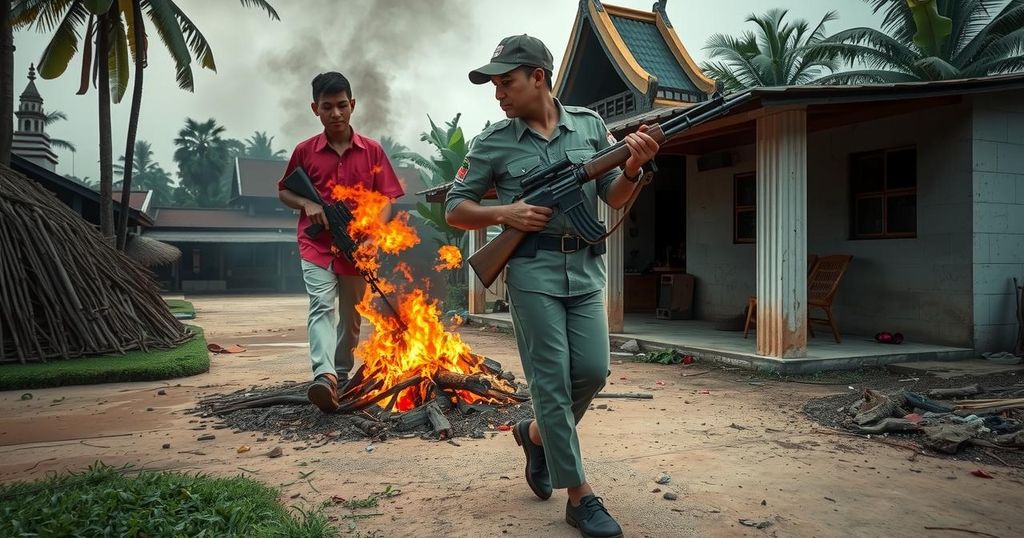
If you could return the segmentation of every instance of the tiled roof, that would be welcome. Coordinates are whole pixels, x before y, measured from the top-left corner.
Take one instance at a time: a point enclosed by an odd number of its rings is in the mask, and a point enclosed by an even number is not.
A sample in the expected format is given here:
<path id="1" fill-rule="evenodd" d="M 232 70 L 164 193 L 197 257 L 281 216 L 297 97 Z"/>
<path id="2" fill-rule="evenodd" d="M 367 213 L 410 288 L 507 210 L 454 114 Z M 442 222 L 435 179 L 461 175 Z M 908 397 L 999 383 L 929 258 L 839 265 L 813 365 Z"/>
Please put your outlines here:
<path id="1" fill-rule="evenodd" d="M 144 212 L 149 208 L 144 207 L 146 200 L 150 193 L 150 191 L 131 191 L 129 197 L 129 207 L 135 210 Z M 113 201 L 120 203 L 121 199 L 121 191 L 116 191 L 112 193 Z"/>
<path id="2" fill-rule="evenodd" d="M 612 15 L 611 18 L 617 30 L 632 54 L 644 69 L 658 78 L 658 86 L 693 91 L 697 91 L 697 88 L 684 71 L 668 46 L 656 25 L 650 22 Z"/>

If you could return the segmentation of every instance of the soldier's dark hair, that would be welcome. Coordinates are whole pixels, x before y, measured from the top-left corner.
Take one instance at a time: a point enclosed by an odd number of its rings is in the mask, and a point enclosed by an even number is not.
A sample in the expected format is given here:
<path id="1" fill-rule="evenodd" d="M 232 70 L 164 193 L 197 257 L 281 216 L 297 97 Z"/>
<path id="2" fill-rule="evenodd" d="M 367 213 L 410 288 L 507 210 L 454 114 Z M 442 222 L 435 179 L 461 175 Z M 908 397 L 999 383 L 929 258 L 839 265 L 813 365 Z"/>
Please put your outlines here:
<path id="1" fill-rule="evenodd" d="M 320 73 L 311 81 L 313 101 L 318 101 L 321 96 L 326 95 L 330 95 L 345 92 L 349 99 L 353 97 L 350 82 L 341 73 L 335 72 Z"/>
<path id="2" fill-rule="evenodd" d="M 552 79 L 552 72 L 546 69 L 535 66 L 524 65 L 517 68 L 521 71 L 527 76 L 530 77 L 535 69 L 543 69 L 545 77 L 545 81 L 549 90 L 553 88 Z"/>

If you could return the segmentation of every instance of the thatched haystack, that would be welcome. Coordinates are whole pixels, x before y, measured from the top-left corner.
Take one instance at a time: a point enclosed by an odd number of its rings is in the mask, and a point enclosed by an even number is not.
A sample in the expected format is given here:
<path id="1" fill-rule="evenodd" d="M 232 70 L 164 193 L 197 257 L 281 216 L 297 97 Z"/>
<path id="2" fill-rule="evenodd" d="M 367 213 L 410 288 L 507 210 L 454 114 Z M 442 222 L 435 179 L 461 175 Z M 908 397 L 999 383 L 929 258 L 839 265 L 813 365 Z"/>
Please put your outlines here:
<path id="1" fill-rule="evenodd" d="M 0 164 L 0 363 L 41 361 L 142 349 L 174 347 L 191 338 L 191 333 L 171 313 L 162 299 L 150 272 L 106 242 L 95 229 L 41 186 Z"/>

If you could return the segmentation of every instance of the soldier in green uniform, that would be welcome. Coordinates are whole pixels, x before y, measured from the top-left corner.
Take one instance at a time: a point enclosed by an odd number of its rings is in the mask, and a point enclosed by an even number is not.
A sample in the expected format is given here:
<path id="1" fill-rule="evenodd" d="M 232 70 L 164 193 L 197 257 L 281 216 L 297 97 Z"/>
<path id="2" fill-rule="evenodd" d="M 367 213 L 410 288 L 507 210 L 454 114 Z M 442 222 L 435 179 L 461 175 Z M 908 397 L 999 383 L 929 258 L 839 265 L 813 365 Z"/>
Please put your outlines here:
<path id="1" fill-rule="evenodd" d="M 622 531 L 585 478 L 576 427 L 595 395 L 605 386 L 610 356 L 608 327 L 603 292 L 606 282 L 602 245 L 588 245 L 577 234 L 564 215 L 514 199 L 522 192 L 521 181 L 536 169 L 565 158 L 579 163 L 615 142 L 600 116 L 587 108 L 561 105 L 551 94 L 552 54 L 540 40 L 524 34 L 503 39 L 495 50 L 490 63 L 468 74 L 473 84 L 491 83 L 506 118 L 488 127 L 477 137 L 449 192 L 446 203 L 447 223 L 467 230 L 499 225 L 531 232 L 508 264 L 507 284 L 518 347 L 532 397 L 536 420 L 524 420 L 512 430 L 526 455 L 526 479 L 533 492 L 542 499 L 550 498 L 553 488 L 567 488 L 566 521 L 589 537 L 622 537 Z M 595 215 L 599 198 L 615 209 L 626 204 L 638 183 L 643 165 L 655 156 L 659 146 L 642 128 L 624 139 L 631 153 L 623 168 L 582 186 Z M 480 205 L 480 199 L 494 185 L 501 205 Z"/>

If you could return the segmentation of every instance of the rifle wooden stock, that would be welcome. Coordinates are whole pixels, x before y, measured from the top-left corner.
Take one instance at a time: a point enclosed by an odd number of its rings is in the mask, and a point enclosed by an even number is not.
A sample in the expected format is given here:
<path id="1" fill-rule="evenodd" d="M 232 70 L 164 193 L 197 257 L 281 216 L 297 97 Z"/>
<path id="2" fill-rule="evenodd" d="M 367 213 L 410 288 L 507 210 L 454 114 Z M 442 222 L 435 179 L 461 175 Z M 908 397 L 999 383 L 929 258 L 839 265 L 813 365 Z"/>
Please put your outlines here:
<path id="1" fill-rule="evenodd" d="M 583 167 L 587 177 L 590 179 L 595 179 L 602 176 L 609 171 L 624 164 L 630 155 L 629 149 L 627 145 L 623 144 L 612 151 L 598 157 L 587 163 Z M 659 123 L 649 127 L 647 134 L 660 144 L 664 142 L 665 136 Z"/>
<path id="2" fill-rule="evenodd" d="M 516 250 L 528 233 L 510 227 L 502 231 L 499 235 L 479 249 L 468 258 L 468 262 L 473 269 L 484 286 L 489 288 L 498 277 Z"/>

